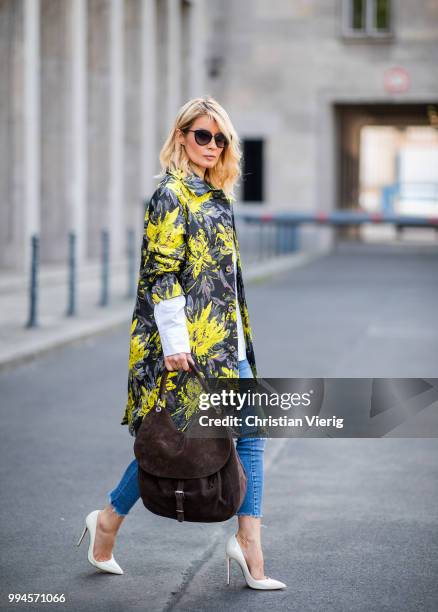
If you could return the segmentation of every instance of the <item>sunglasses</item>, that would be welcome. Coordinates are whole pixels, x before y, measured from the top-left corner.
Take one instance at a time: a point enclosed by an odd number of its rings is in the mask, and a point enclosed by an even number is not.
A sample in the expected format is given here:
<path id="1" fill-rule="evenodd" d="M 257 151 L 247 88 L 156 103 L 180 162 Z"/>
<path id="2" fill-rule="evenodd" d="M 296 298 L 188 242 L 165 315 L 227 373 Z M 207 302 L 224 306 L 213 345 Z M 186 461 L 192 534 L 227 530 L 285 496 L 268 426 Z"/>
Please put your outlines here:
<path id="1" fill-rule="evenodd" d="M 210 143 L 213 137 L 218 148 L 223 148 L 229 144 L 228 140 L 223 133 L 220 132 L 214 135 L 209 131 L 205 129 L 201 129 L 193 130 L 187 129 L 183 132 L 194 132 L 195 136 L 195 140 L 198 145 L 204 146 Z"/>

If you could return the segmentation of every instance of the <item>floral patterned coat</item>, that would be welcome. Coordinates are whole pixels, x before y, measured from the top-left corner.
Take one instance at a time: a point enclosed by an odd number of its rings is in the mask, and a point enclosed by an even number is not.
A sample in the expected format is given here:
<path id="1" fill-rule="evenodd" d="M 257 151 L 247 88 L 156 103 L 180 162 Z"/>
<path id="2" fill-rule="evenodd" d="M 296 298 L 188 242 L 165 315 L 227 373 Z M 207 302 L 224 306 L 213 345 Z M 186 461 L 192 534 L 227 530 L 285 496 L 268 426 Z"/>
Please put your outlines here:
<path id="1" fill-rule="evenodd" d="M 121 425 L 128 425 L 130 434 L 135 436 L 142 419 L 155 404 L 163 371 L 165 367 L 160 338 L 154 317 L 154 305 L 163 300 L 184 294 L 186 298 L 185 312 L 188 326 L 191 351 L 196 363 L 206 377 L 238 378 L 238 343 L 232 245 L 234 238 L 237 257 L 237 289 L 246 347 L 246 355 L 254 376 L 257 376 L 251 329 L 245 296 L 232 202 L 221 189 L 214 189 L 195 173 L 184 177 L 184 172 L 168 170 L 153 194 L 146 210 L 137 293 L 130 334 L 128 385 L 128 397 Z M 198 408 L 196 390 L 199 395 L 199 383 L 193 373 L 180 370 L 169 372 L 167 386 L 167 408 L 175 425 L 180 431 L 184 431 L 190 418 Z"/>

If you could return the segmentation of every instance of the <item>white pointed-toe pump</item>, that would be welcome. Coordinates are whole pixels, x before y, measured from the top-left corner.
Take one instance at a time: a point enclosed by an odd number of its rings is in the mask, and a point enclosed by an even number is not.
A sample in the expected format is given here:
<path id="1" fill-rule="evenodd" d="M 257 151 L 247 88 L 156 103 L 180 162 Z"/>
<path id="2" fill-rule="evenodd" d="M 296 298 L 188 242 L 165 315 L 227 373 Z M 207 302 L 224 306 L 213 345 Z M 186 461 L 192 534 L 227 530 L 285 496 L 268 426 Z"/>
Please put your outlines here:
<path id="1" fill-rule="evenodd" d="M 227 579 L 227 584 L 230 585 L 230 562 L 232 558 L 238 563 L 248 586 L 255 589 L 269 590 L 272 589 L 279 589 L 287 587 L 285 583 L 268 577 L 264 579 L 254 579 L 251 575 L 242 550 L 235 535 L 233 533 L 227 541 L 226 546 Z"/>
<path id="2" fill-rule="evenodd" d="M 116 574 L 124 574 L 122 569 L 115 560 L 112 554 L 111 559 L 103 561 L 98 561 L 93 557 L 93 552 L 99 509 L 88 514 L 85 520 L 85 525 L 81 535 L 77 543 L 78 547 L 81 543 L 87 530 L 90 532 L 90 541 L 88 551 L 88 559 L 91 564 L 103 571 Z"/>

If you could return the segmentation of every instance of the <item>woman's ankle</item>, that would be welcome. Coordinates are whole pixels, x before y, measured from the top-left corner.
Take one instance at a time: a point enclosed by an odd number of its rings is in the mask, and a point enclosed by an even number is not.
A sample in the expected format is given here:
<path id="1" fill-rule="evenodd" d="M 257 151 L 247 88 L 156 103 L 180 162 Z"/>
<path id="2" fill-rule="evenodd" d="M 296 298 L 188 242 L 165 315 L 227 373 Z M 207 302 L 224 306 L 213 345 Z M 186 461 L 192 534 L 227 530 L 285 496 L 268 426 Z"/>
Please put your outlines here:
<path id="1" fill-rule="evenodd" d="M 246 545 L 253 544 L 257 544 L 261 545 L 261 542 L 260 535 L 256 533 L 249 533 L 243 532 L 239 530 L 236 535 L 236 536 L 239 540 L 241 542 Z"/>
<path id="2" fill-rule="evenodd" d="M 261 535 L 261 517 L 257 517 L 246 515 L 240 515 L 238 521 L 238 529 L 237 533 L 240 539 L 246 543 L 260 543 Z"/>
<path id="3" fill-rule="evenodd" d="M 117 513 L 112 505 L 113 504 L 109 504 L 100 512 L 100 524 L 102 529 L 107 532 L 112 532 L 116 533 L 120 527 L 125 517 Z"/>

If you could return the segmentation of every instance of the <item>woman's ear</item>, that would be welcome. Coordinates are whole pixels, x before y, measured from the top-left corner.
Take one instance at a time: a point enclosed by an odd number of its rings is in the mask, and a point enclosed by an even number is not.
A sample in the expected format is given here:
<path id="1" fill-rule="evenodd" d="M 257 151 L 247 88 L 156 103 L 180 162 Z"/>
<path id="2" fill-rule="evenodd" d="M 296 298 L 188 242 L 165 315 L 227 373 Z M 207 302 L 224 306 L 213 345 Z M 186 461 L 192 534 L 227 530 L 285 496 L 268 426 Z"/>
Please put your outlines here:
<path id="1" fill-rule="evenodd" d="M 180 128 L 177 128 L 177 133 L 176 131 L 177 137 L 179 144 L 184 144 L 184 135 Z"/>

